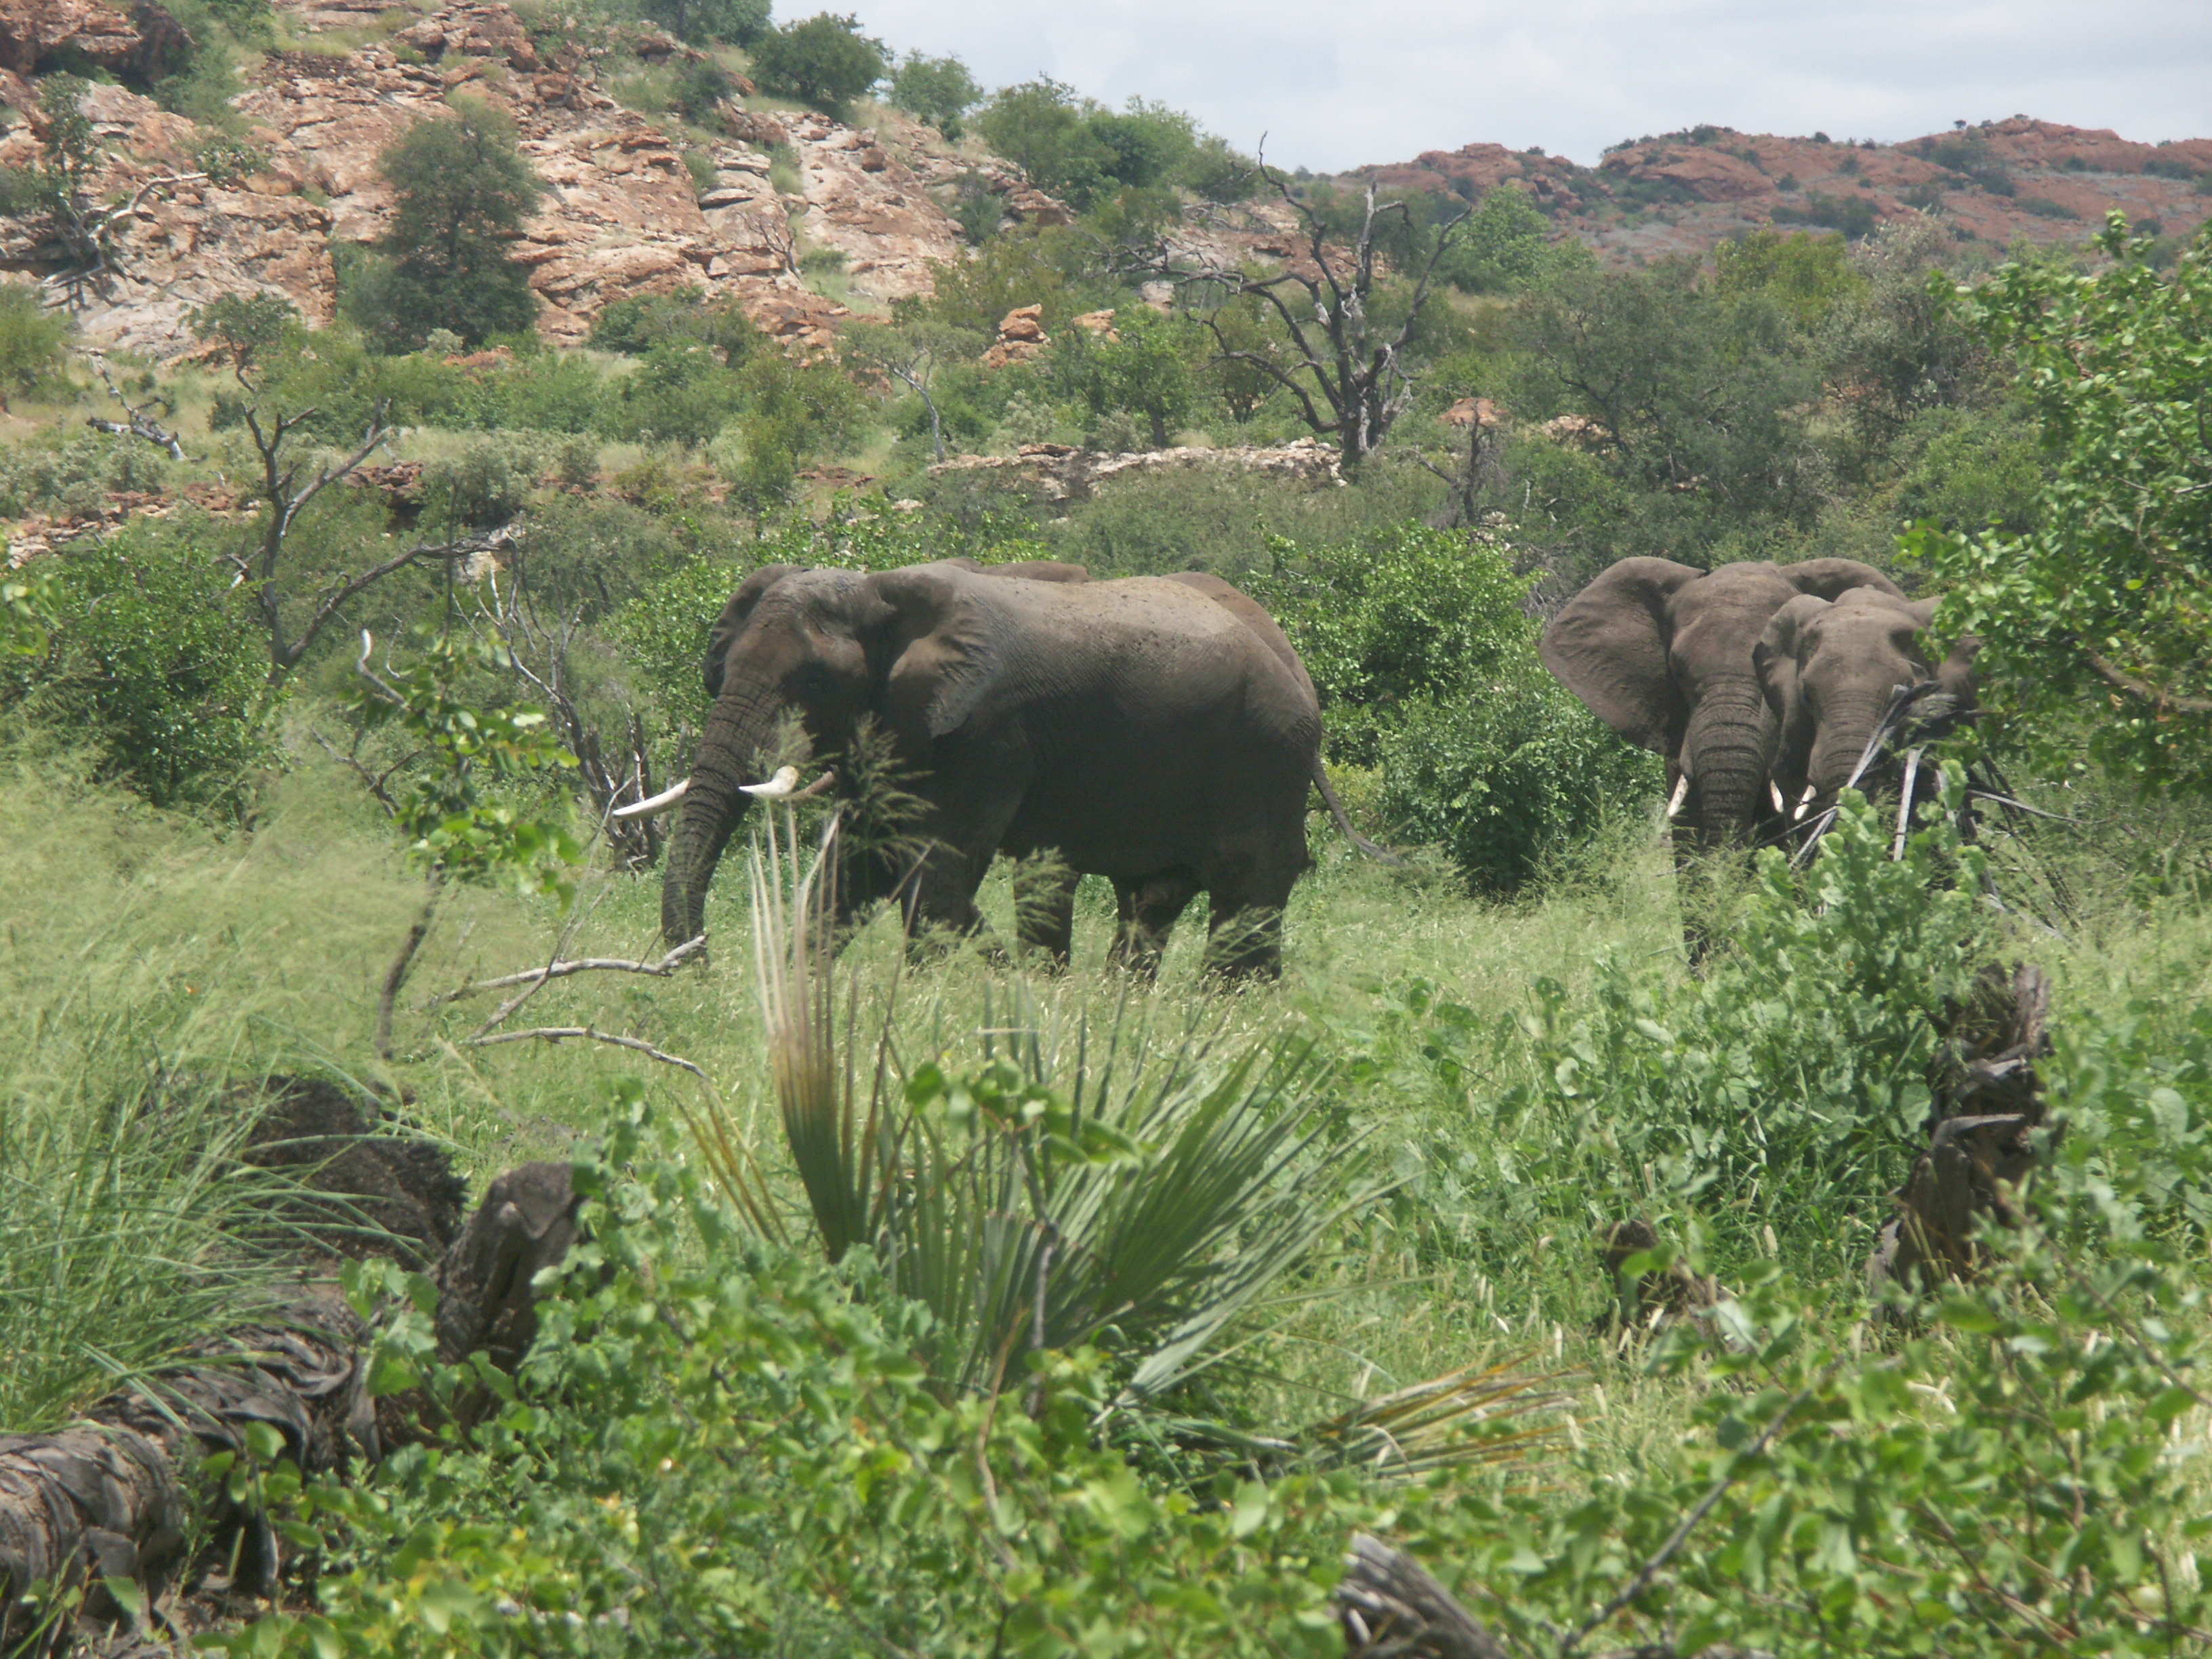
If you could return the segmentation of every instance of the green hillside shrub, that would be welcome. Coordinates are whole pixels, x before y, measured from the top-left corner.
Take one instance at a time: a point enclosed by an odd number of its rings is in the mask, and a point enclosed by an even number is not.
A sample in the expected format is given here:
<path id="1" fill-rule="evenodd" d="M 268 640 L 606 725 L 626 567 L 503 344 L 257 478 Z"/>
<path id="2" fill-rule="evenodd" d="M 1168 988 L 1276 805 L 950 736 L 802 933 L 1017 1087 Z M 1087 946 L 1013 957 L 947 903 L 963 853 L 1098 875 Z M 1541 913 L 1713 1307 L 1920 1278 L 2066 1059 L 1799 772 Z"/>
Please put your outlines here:
<path id="1" fill-rule="evenodd" d="M 834 113 L 869 90 L 887 72 L 892 56 L 880 40 L 861 34 L 858 17 L 824 12 L 808 19 L 768 30 L 751 48 L 753 75 L 764 89 L 787 95 Z"/>
<path id="2" fill-rule="evenodd" d="M 933 57 L 910 49 L 890 77 L 890 95 L 893 101 L 921 120 L 937 127 L 946 138 L 956 140 L 961 136 L 963 118 L 983 98 L 983 90 L 964 63 L 956 56 Z"/>
<path id="3" fill-rule="evenodd" d="M 59 371 L 70 325 L 66 316 L 46 313 L 35 289 L 18 283 L 0 284 L 0 396 L 28 392 L 53 377 Z"/>

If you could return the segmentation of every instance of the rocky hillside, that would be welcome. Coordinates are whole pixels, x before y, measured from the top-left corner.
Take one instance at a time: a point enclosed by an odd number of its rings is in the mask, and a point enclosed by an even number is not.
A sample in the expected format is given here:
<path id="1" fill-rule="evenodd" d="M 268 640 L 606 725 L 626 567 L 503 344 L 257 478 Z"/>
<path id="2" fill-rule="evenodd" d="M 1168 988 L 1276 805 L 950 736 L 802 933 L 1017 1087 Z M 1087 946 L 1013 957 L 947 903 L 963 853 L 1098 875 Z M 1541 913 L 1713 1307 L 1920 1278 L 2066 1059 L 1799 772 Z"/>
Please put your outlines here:
<path id="1" fill-rule="evenodd" d="M 2166 235 L 2185 234 L 2212 216 L 2212 195 L 2197 188 L 2212 172 L 2212 138 L 2145 144 L 2094 131 L 2020 117 L 1892 144 L 1744 134 L 1709 125 L 1617 147 L 1593 169 L 1535 150 L 1517 153 L 1489 143 L 1423 154 L 1412 161 L 1358 169 L 1379 183 L 1477 195 L 1505 182 L 1526 191 L 1562 230 L 1618 258 L 1699 252 L 1763 225 L 1858 227 L 1917 209 L 1940 210 L 1960 239 L 2006 246 L 2019 238 L 2039 243 L 2081 240 L 2116 206 L 2137 224 L 2154 220 Z"/>
<path id="2" fill-rule="evenodd" d="M 6 0 L 0 11 L 0 97 L 23 118 L 0 141 L 0 165 L 25 167 L 37 161 L 35 70 L 86 62 L 118 77 L 92 87 L 84 101 L 107 151 L 99 195 L 127 200 L 109 270 L 80 280 L 57 246 L 38 246 L 25 225 L 1 221 L 0 266 L 65 293 L 87 343 L 172 356 L 191 347 L 182 317 L 218 294 L 262 288 L 281 290 L 312 320 L 328 320 L 336 298 L 332 249 L 375 240 L 391 206 L 374 166 L 378 152 L 410 122 L 447 112 L 445 95 L 460 88 L 507 111 L 547 189 L 519 252 L 543 301 L 539 329 L 556 342 L 580 340 L 599 309 L 614 299 L 689 285 L 737 295 L 754 320 L 775 337 L 819 345 L 848 310 L 801 282 L 801 252 L 834 250 L 857 303 L 884 301 L 926 289 L 930 264 L 954 257 L 962 236 L 933 190 L 980 167 L 926 127 L 898 120 L 878 130 L 854 130 L 820 116 L 726 112 L 730 139 L 689 157 L 660 126 L 617 103 L 599 82 L 606 46 L 535 36 L 507 5 L 466 1 L 426 12 L 288 0 L 294 32 L 319 46 L 319 30 L 383 33 L 387 44 L 267 52 L 235 102 L 259 170 L 218 183 L 203 162 L 210 134 L 138 93 L 173 52 L 178 25 L 152 0 L 124 13 L 94 0 Z M 983 160 L 979 170 L 1015 217 L 1060 210 L 1012 172 Z M 621 44 L 649 63 L 690 54 L 673 40 L 648 30 Z"/>

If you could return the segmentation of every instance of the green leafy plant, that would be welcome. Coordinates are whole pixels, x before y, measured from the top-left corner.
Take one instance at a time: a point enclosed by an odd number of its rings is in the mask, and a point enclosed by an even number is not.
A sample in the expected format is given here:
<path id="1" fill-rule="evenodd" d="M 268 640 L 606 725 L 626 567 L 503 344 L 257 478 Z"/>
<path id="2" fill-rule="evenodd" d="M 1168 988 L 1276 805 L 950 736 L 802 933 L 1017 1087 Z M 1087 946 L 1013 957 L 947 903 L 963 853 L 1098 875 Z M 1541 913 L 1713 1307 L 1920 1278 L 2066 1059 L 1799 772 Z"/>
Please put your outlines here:
<path id="1" fill-rule="evenodd" d="M 423 908 L 382 981 L 374 1042 L 380 1055 L 391 1057 L 393 1008 L 449 883 L 509 884 L 520 893 L 553 896 L 565 908 L 574 895 L 572 867 L 581 860 L 581 849 L 562 823 L 516 802 L 578 763 L 551 733 L 544 711 L 526 707 L 478 708 L 463 684 L 471 672 L 507 674 L 514 664 L 504 643 L 417 630 L 415 663 L 403 670 L 387 663 L 382 674 L 369 666 L 374 641 L 365 631 L 357 671 L 364 683 L 354 710 L 365 726 L 395 725 L 416 745 L 422 762 L 393 790 L 380 781 L 374 787 L 414 862 L 425 872 L 427 891 Z"/>
<path id="2" fill-rule="evenodd" d="M 2019 390 L 2033 410 L 2052 469 L 2039 495 L 2036 528 L 2023 535 L 1914 532 L 1903 545 L 1948 584 L 1942 627 L 1982 635 L 1990 702 L 2019 715 L 2046 757 L 2080 751 L 2145 786 L 2212 791 L 2212 618 L 2202 601 L 2212 581 L 2212 447 L 2197 413 L 2211 391 L 2212 238 L 2200 234 L 2169 274 L 2151 268 L 2122 216 L 2112 215 L 2097 246 L 2114 263 L 2090 273 L 2045 263 L 2010 263 L 1983 286 L 1955 294 L 1967 320 L 2016 359 Z"/>
<path id="3" fill-rule="evenodd" d="M 910 49 L 890 76 L 890 94 L 894 102 L 938 129 L 948 139 L 957 140 L 962 134 L 962 118 L 983 99 L 983 90 L 963 62 L 956 56 L 933 57 Z"/>

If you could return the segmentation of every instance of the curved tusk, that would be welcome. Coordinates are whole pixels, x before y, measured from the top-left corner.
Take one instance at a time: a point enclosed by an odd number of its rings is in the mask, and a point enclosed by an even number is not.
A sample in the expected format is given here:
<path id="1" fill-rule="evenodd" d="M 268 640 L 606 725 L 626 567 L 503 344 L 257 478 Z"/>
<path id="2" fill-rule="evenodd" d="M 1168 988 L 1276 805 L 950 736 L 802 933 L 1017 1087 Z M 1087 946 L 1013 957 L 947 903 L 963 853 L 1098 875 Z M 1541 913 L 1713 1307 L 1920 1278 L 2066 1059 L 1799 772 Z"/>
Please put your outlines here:
<path id="1" fill-rule="evenodd" d="M 1816 786 L 1808 782 L 1792 814 L 1792 821 L 1802 820 L 1811 805 L 1816 792 Z"/>
<path id="2" fill-rule="evenodd" d="M 1677 815 L 1685 801 L 1690 783 L 1690 775 L 1686 770 L 1680 776 L 1667 807 L 1665 816 L 1669 821 Z"/>
<path id="3" fill-rule="evenodd" d="M 1770 797 L 1774 809 L 1778 815 L 1787 811 L 1785 801 L 1778 784 L 1770 779 L 1769 785 Z"/>
<path id="4" fill-rule="evenodd" d="M 797 791 L 799 772 L 796 765 L 785 765 L 769 780 L 762 783 L 740 787 L 744 792 L 763 799 L 779 800 L 789 798 Z"/>
<path id="5" fill-rule="evenodd" d="M 615 809 L 611 816 L 619 819 L 629 819 L 654 815 L 671 809 L 681 800 L 687 792 L 690 780 L 687 777 L 659 793 L 629 805 Z"/>

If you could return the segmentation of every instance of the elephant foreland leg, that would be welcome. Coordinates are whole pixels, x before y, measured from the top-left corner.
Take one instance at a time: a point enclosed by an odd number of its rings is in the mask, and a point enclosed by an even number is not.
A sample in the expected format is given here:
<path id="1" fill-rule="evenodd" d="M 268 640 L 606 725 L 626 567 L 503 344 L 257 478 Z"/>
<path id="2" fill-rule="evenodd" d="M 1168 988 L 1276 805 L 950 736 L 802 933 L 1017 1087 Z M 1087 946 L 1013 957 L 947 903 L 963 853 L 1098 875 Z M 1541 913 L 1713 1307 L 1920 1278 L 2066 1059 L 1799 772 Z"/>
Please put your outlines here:
<path id="1" fill-rule="evenodd" d="M 1173 924 L 1201 889 L 1189 871 L 1164 872 L 1137 882 L 1116 881 L 1117 927 L 1109 960 L 1113 964 L 1149 979 L 1155 975 Z"/>
<path id="2" fill-rule="evenodd" d="M 1211 892 L 1211 916 L 1205 966 L 1206 973 L 1224 979 L 1274 978 L 1279 975 L 1282 917 L 1296 872 L 1286 880 L 1261 877 L 1217 887 Z"/>
<path id="3" fill-rule="evenodd" d="M 1071 961 L 1074 910 L 1080 875 L 1048 851 L 1016 861 L 1012 882 L 1018 944 L 1024 954 L 1041 954 L 1051 968 L 1063 970 Z"/>

